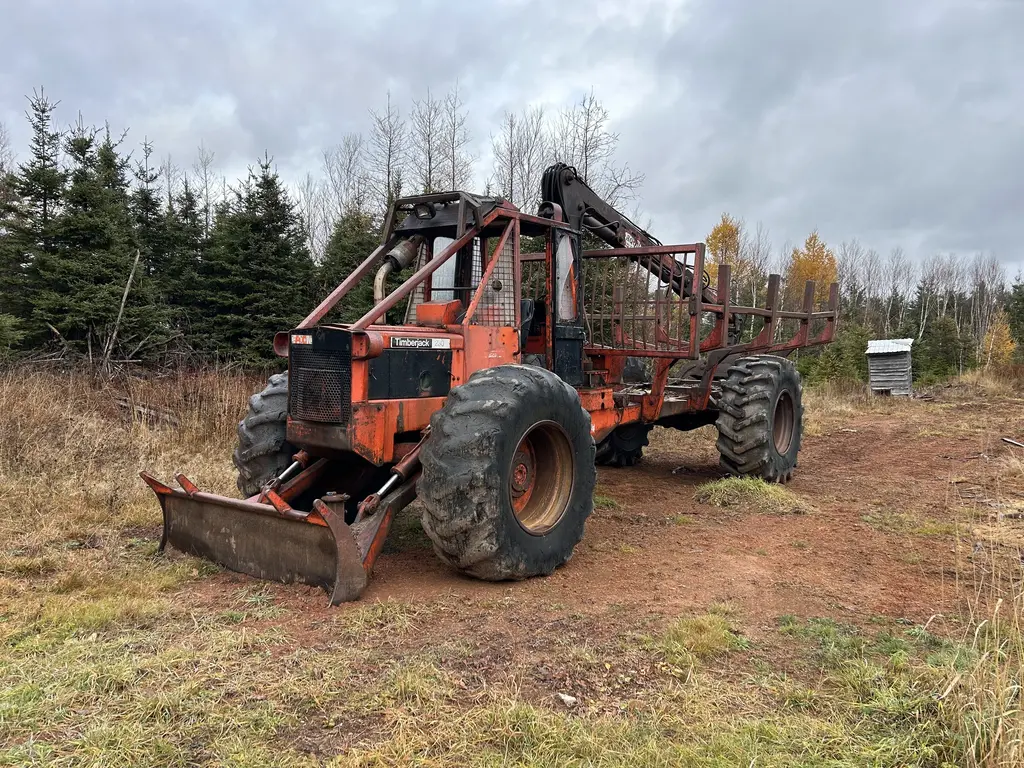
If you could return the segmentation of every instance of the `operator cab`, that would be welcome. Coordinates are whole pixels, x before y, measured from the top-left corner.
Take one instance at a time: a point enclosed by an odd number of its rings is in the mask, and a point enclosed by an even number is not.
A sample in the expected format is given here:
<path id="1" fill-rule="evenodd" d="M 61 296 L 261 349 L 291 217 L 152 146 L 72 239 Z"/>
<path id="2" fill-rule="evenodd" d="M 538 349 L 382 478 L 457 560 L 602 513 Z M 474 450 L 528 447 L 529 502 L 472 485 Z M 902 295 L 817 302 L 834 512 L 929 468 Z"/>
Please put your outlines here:
<path id="1" fill-rule="evenodd" d="M 506 241 L 476 311 L 472 323 L 518 328 L 520 360 L 551 369 L 571 385 L 582 384 L 584 330 L 582 298 L 579 288 L 579 236 L 554 216 L 521 218 L 519 228 L 520 266 L 516 275 L 514 232 Z M 485 229 L 418 286 L 410 298 L 401 322 L 422 327 L 442 328 L 462 323 L 505 231 L 505 221 Z M 461 236 L 460 221 L 480 220 L 496 207 L 514 208 L 501 198 L 474 198 L 461 192 L 457 198 L 446 201 L 410 202 L 407 217 L 394 229 L 397 235 L 422 241 L 415 258 L 409 262 L 413 272 L 428 263 L 434 254 L 440 254 Z M 549 289 L 553 288 L 555 301 L 549 300 Z M 545 267 L 550 263 L 553 268 L 550 276 Z M 553 331 L 549 341 L 548 327 Z"/>

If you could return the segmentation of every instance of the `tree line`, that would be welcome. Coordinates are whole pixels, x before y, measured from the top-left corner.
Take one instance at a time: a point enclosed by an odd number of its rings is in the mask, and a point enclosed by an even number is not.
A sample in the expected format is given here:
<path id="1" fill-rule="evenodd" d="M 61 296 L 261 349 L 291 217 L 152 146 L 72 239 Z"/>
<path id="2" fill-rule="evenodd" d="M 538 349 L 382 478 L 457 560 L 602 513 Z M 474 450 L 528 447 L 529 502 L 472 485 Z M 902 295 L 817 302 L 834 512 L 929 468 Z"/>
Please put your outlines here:
<path id="1" fill-rule="evenodd" d="M 133 147 L 126 134 L 86 124 L 81 118 L 66 127 L 57 123 L 55 103 L 42 90 L 29 96 L 26 116 L 32 133 L 28 150 L 16 159 L 7 129 L 0 123 L 0 354 L 75 357 L 108 367 L 128 361 L 192 364 L 215 361 L 261 367 L 270 360 L 273 333 L 293 326 L 379 244 L 384 215 L 394 198 L 413 193 L 472 188 L 483 178 L 484 193 L 500 195 L 527 211 L 536 209 L 543 169 L 556 160 L 572 164 L 601 195 L 636 218 L 643 177 L 616 159 L 618 136 L 609 129 L 609 114 L 593 92 L 553 114 L 534 107 L 506 113 L 490 138 L 492 162 L 486 169 L 474 153 L 467 112 L 457 84 L 441 97 L 428 92 L 402 110 L 388 95 L 381 109 L 369 111 L 367 132 L 348 133 L 322 152 L 321 167 L 292 186 L 282 180 L 266 154 L 233 183 L 218 172 L 216 156 L 202 143 L 186 168 L 145 140 Z M 801 364 L 812 378 L 863 378 L 866 372 L 866 338 L 911 336 L 919 375 L 942 376 L 979 365 L 1003 364 L 1024 348 L 1024 288 L 1019 277 L 1012 287 L 994 256 L 937 255 L 917 265 L 898 247 L 885 256 L 852 240 L 833 247 L 813 231 L 803 244 L 775 249 L 763 224 L 749 229 L 742 220 L 725 213 L 707 237 L 711 279 L 720 263 L 732 263 L 735 304 L 763 304 L 769 271 L 781 271 L 786 305 L 799 306 L 805 279 L 840 283 L 842 315 L 838 340 L 825 351 L 801 354 Z M 352 321 L 370 309 L 373 291 L 368 283 L 352 293 L 333 318 Z"/>
<path id="2" fill-rule="evenodd" d="M 32 133 L 28 151 L 16 162 L 7 129 L 0 127 L 0 356 L 78 357 L 105 367 L 129 361 L 192 363 L 218 361 L 259 367 L 270 360 L 273 333 L 293 326 L 379 244 L 386 209 L 398 196 L 452 189 L 472 190 L 475 178 L 486 178 L 484 194 L 497 194 L 532 212 L 537 204 L 542 170 L 554 160 L 576 165 L 605 195 L 624 203 L 634 201 L 644 178 L 613 160 L 618 136 L 609 130 L 609 114 L 593 93 L 549 116 L 537 108 L 507 113 L 491 140 L 494 163 L 484 174 L 473 154 L 467 112 L 457 84 L 441 98 L 429 92 L 402 111 L 389 95 L 382 109 L 369 111 L 367 132 L 346 134 L 322 153 L 321 168 L 292 186 L 283 181 L 266 154 L 233 183 L 218 173 L 215 154 L 202 144 L 187 169 L 145 140 L 133 148 L 127 134 L 87 124 L 80 118 L 70 126 L 58 125 L 55 102 L 42 89 L 29 97 L 26 115 Z M 369 283 L 352 293 L 333 318 L 354 321 L 373 303 Z"/>
<path id="3" fill-rule="evenodd" d="M 881 338 L 911 338 L 915 379 L 920 382 L 933 381 L 979 367 L 996 368 L 1024 361 L 1024 279 L 1018 274 L 1010 285 L 1005 268 L 993 254 L 980 252 L 970 256 L 956 253 L 940 253 L 916 263 L 897 245 L 884 256 L 853 238 L 831 247 L 815 230 L 798 246 L 786 244 L 776 252 L 765 227 L 759 223 L 752 230 L 740 219 L 725 212 L 707 237 L 709 273 L 714 280 L 719 264 L 731 263 L 733 276 L 732 299 L 737 305 L 764 302 L 769 272 L 782 274 L 782 299 L 787 310 L 801 307 L 806 280 L 815 280 L 817 307 L 825 305 L 828 284 L 839 283 L 840 314 L 835 342 L 824 348 L 798 353 L 801 370 L 812 379 L 867 381 L 866 341 Z"/>

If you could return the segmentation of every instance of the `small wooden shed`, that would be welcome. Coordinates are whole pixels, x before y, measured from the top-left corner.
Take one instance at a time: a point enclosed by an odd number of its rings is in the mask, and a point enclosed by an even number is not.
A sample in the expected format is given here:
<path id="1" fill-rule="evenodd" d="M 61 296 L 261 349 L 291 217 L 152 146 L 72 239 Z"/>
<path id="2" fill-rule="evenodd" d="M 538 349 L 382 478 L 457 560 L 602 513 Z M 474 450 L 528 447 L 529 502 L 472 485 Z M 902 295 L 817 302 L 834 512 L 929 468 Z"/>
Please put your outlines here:
<path id="1" fill-rule="evenodd" d="M 880 395 L 895 395 L 910 396 L 912 391 L 912 372 L 911 349 L 914 340 L 911 338 L 901 339 L 870 340 L 867 348 L 869 383 L 872 393 Z"/>

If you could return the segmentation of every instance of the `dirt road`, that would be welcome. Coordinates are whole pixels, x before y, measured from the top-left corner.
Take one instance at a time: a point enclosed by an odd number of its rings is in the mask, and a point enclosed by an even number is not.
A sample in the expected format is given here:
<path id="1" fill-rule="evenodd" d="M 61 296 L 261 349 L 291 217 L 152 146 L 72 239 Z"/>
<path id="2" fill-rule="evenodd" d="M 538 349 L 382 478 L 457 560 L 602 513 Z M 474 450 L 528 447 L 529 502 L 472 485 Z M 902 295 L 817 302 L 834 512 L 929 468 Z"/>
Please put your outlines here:
<path id="1" fill-rule="evenodd" d="M 798 470 L 788 489 L 813 508 L 806 514 L 765 514 L 750 504 L 725 509 L 695 502 L 694 488 L 719 476 L 712 427 L 689 434 L 657 429 L 642 463 L 634 468 L 600 468 L 595 510 L 583 541 L 569 564 L 549 577 L 517 583 L 488 584 L 460 576 L 435 558 L 418 524 L 416 505 L 402 514 L 361 604 L 328 610 L 323 592 L 301 587 L 270 586 L 275 602 L 287 610 L 283 621 L 314 644 L 325 617 L 379 600 L 423 607 L 415 637 L 403 640 L 418 649 L 457 636 L 471 645 L 474 666 L 533 678 L 537 655 L 574 637 L 601 642 L 656 628 L 669 619 L 724 604 L 747 639 L 771 643 L 780 616 L 825 617 L 860 626 L 880 620 L 919 624 L 963 611 L 965 594 L 957 585 L 957 568 L 970 565 L 977 521 L 998 517 L 998 510 L 964 489 L 988 488 L 1018 450 L 999 441 L 999 434 L 1024 434 L 1024 416 L 1014 400 L 993 403 L 980 393 L 949 389 L 933 401 L 876 402 L 869 412 L 857 413 L 858 406 L 811 401 Z M 214 603 L 250 580 L 225 573 L 199 588 Z M 999 523 L 1003 535 L 1017 536 L 1017 522 L 1009 518 Z M 542 670 L 533 682 L 541 693 L 548 691 Z M 1009 498 L 1022 498 L 1019 486 Z"/>

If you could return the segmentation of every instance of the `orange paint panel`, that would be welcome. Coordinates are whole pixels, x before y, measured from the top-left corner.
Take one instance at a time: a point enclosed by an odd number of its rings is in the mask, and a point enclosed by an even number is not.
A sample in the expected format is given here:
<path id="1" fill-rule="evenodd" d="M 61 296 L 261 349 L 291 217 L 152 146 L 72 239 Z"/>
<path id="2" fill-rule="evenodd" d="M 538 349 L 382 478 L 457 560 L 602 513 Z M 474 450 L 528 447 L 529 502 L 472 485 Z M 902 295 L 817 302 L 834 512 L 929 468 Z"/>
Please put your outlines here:
<path id="1" fill-rule="evenodd" d="M 384 464 L 394 453 L 394 422 L 389 416 L 387 405 L 378 401 L 368 403 L 353 403 L 351 417 L 346 430 L 352 450 L 375 464 Z"/>
<path id="2" fill-rule="evenodd" d="M 599 410 L 590 412 L 592 424 L 591 433 L 596 441 L 602 440 L 618 426 L 637 422 L 641 420 L 640 406 L 632 405 L 621 409 L 616 408 Z"/>
<path id="3" fill-rule="evenodd" d="M 363 402 L 367 400 L 368 396 L 369 374 L 370 360 L 352 360 L 351 388 L 351 399 L 353 403 Z"/>
<path id="4" fill-rule="evenodd" d="M 441 408 L 445 401 L 445 397 L 435 397 L 353 403 L 351 419 L 347 431 L 352 450 L 375 464 L 395 462 L 395 435 L 402 432 L 420 431 L 428 425 L 432 414 Z"/>
<path id="5" fill-rule="evenodd" d="M 592 426 L 591 431 L 595 440 L 599 441 L 605 437 L 618 426 L 641 421 L 641 409 L 639 405 L 617 406 L 614 401 L 612 388 L 608 387 L 580 390 L 581 404 L 591 415 Z"/>
<path id="6" fill-rule="evenodd" d="M 495 366 L 517 362 L 517 356 L 519 341 L 517 329 L 506 327 L 465 326 L 465 371 L 466 379 L 473 372 Z"/>
<path id="7" fill-rule="evenodd" d="M 459 312 L 462 308 L 462 302 L 458 300 L 444 301 L 424 302 L 416 306 L 416 321 L 417 325 L 444 327 L 455 323 Z"/>

